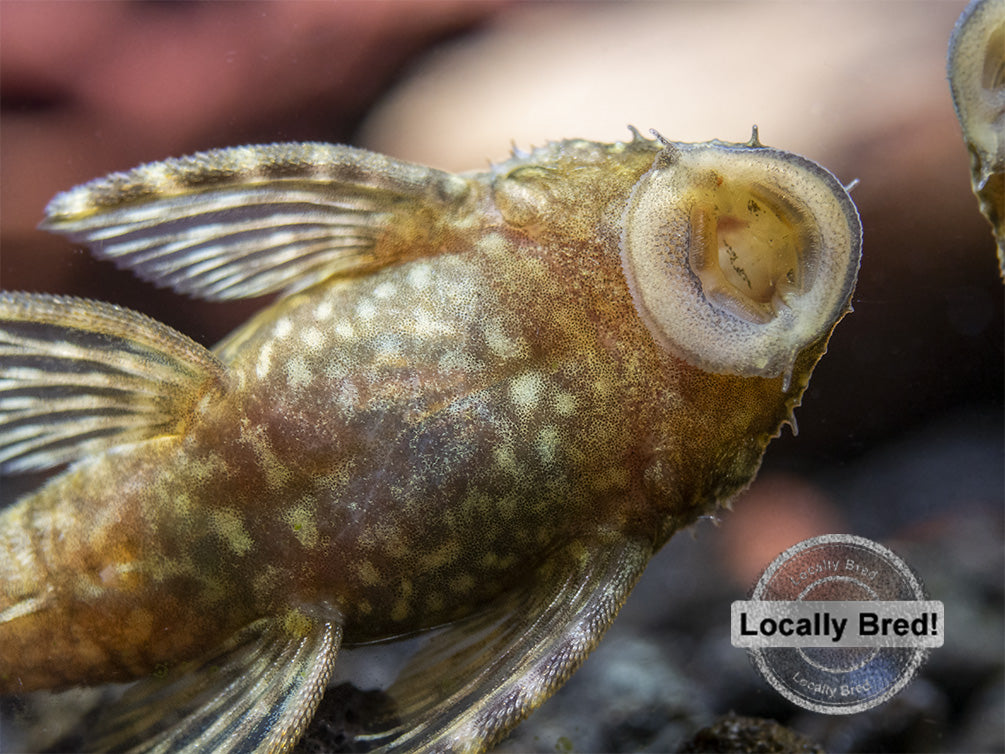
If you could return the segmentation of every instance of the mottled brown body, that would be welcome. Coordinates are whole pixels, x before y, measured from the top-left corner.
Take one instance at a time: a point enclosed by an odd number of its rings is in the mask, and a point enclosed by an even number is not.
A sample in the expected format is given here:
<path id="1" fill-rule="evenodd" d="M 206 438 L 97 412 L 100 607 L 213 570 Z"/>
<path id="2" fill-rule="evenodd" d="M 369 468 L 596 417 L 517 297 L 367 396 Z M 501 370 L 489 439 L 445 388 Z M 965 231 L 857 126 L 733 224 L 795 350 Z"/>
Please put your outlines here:
<path id="1" fill-rule="evenodd" d="M 372 262 L 284 296 L 218 347 L 223 377 L 199 383 L 178 430 L 89 457 L 1 515 L 0 690 L 7 692 L 137 678 L 201 655 L 256 619 L 295 614 L 340 626 L 346 643 L 385 640 L 470 616 L 536 579 L 567 556 L 585 565 L 597 550 L 630 540 L 647 552 L 748 484 L 768 443 L 797 404 L 835 320 L 798 347 L 786 369 L 767 375 L 716 373 L 663 346 L 639 312 L 622 259 L 626 198 L 655 165 L 674 159 L 664 145 L 638 138 L 626 145 L 562 142 L 467 179 L 463 190 L 444 179 L 438 194 L 454 196 L 446 210 L 415 212 L 375 238 Z"/>

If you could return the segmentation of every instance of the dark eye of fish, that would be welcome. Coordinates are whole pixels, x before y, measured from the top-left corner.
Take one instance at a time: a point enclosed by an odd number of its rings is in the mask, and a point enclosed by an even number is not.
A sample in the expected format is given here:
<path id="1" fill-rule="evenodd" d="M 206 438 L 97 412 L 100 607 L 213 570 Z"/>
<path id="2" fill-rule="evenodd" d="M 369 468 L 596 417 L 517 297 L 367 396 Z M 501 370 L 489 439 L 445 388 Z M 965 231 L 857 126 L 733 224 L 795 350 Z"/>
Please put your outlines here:
<path id="1" fill-rule="evenodd" d="M 110 304 L 42 294 L 0 293 L 0 471 L 6 475 L 65 466 L 50 482 L 0 513 L 0 693 L 136 681 L 87 733 L 96 750 L 290 751 L 315 711 L 342 646 L 389 640 L 439 628 L 386 691 L 390 707 L 366 720 L 364 740 L 380 751 L 478 751 L 491 746 L 560 686 L 600 640 L 653 553 L 676 531 L 727 502 L 751 481 L 767 444 L 792 417 L 835 324 L 848 310 L 861 252 L 859 216 L 835 177 L 804 158 L 751 142 L 686 144 L 643 138 L 622 143 L 554 142 L 479 173 L 452 175 L 344 146 L 308 143 L 233 148 L 143 166 L 86 184 L 52 199 L 42 225 L 159 285 L 210 301 L 278 293 L 278 299 L 211 351 L 145 316 Z"/>

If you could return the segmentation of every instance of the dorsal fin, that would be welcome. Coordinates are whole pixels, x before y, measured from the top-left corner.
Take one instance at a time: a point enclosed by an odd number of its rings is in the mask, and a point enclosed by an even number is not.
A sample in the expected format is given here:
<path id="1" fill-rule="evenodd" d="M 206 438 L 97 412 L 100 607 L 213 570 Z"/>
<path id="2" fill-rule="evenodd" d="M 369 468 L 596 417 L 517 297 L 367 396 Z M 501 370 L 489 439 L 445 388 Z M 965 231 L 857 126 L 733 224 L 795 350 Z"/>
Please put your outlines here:
<path id="1" fill-rule="evenodd" d="M 211 352 L 174 330 L 140 314 L 113 305 L 69 297 L 4 292 L 0 294 L 0 471 L 11 473 L 43 469 L 70 462 L 103 448 L 181 431 L 198 400 L 212 387 L 223 388 L 226 369 Z"/>
<path id="2" fill-rule="evenodd" d="M 99 179 L 56 196 L 47 208 L 42 227 L 89 246 L 98 257 L 111 259 L 144 279 L 196 297 L 217 300 L 250 297 L 282 290 L 298 290 L 338 273 L 378 267 L 411 257 L 436 253 L 440 249 L 444 215 L 463 200 L 470 188 L 468 179 L 349 147 L 318 143 L 292 143 L 222 149 L 146 165 Z"/>

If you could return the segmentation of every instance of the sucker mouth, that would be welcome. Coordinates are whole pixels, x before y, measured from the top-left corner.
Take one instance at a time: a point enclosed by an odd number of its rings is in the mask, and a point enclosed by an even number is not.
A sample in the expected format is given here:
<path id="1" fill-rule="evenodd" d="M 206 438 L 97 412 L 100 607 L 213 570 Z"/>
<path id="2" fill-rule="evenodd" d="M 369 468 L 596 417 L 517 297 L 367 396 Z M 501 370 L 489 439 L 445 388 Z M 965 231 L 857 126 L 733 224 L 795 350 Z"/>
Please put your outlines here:
<path id="1" fill-rule="evenodd" d="M 688 259 L 690 268 L 700 281 L 704 295 L 717 308 L 754 324 L 767 324 L 782 310 L 790 308 L 791 297 L 799 292 L 805 284 L 805 257 L 811 247 L 809 240 L 795 225 L 802 218 L 796 210 L 774 201 L 764 192 L 719 182 L 712 196 L 697 200 L 692 206 L 689 220 Z"/>
<path id="2" fill-rule="evenodd" d="M 862 229 L 853 203 L 841 184 L 823 168 L 797 155 L 776 150 L 712 142 L 696 145 L 679 145 L 677 160 L 665 165 L 658 159 L 634 187 L 625 210 L 621 260 L 636 309 L 658 343 L 692 365 L 711 372 L 782 379 L 787 390 L 798 353 L 826 333 L 847 310 L 859 266 Z"/>

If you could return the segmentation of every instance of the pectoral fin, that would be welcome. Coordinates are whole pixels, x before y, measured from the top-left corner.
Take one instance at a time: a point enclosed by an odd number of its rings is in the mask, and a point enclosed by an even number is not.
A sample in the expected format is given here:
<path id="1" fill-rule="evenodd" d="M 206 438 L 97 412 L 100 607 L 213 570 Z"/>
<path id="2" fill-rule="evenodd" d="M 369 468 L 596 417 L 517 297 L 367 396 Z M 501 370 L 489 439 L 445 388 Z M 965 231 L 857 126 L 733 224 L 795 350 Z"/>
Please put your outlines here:
<path id="1" fill-rule="evenodd" d="M 295 143 L 221 149 L 151 164 L 87 183 L 55 197 L 47 208 L 42 227 L 89 246 L 96 255 L 133 270 L 143 279 L 204 299 L 228 299 L 250 297 L 281 290 L 298 290 L 337 273 L 378 267 L 413 256 L 437 253 L 442 241 L 445 214 L 468 194 L 469 182 L 458 176 L 401 162 L 363 150 L 320 143 Z"/>
<path id="2" fill-rule="evenodd" d="M 374 720 L 373 733 L 365 738 L 385 752 L 439 751 L 452 752 L 484 751 L 544 701 L 574 672 L 602 637 L 648 562 L 652 548 L 641 542 L 627 541 L 583 546 L 578 543 L 561 552 L 538 570 L 531 586 L 472 619 L 446 629 L 418 653 L 387 691 L 397 704 L 386 725 Z"/>
<path id="3" fill-rule="evenodd" d="M 100 719 L 86 746 L 99 751 L 159 752 L 200 751 L 224 754 L 231 752 L 288 752 L 296 744 L 314 713 L 329 677 L 341 642 L 342 628 L 333 622 L 312 620 L 294 611 L 290 620 L 261 620 L 235 635 L 226 645 L 204 659 L 171 669 L 164 677 L 142 681 L 127 691 L 126 696 Z"/>
<path id="4" fill-rule="evenodd" d="M 211 352 L 183 335 L 147 317 L 116 306 L 81 299 L 20 293 L 0 293 L 0 471 L 11 473 L 48 468 L 112 446 L 180 432 L 197 402 L 207 391 L 225 385 L 225 368 Z"/>

